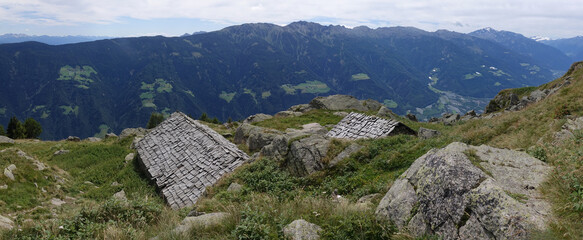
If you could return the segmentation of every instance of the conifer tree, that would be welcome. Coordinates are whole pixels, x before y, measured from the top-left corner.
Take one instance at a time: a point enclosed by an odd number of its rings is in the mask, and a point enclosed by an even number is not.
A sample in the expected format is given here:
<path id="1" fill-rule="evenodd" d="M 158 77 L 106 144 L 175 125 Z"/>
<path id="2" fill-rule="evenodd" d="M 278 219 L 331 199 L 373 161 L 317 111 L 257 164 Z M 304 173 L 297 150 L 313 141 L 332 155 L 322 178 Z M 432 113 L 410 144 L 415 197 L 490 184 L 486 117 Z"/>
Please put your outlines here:
<path id="1" fill-rule="evenodd" d="M 7 131 L 7 137 L 14 139 L 20 139 L 25 138 L 25 131 L 24 127 L 20 121 L 14 116 L 13 116 L 8 123 L 6 133 Z"/>
<path id="2" fill-rule="evenodd" d="M 152 112 L 146 128 L 149 129 L 154 128 L 160 124 L 160 123 L 164 121 L 164 117 L 163 114 L 154 112 Z"/>
<path id="3" fill-rule="evenodd" d="M 33 118 L 29 118 L 24 121 L 25 136 L 26 138 L 33 139 L 38 138 L 42 132 L 42 128 L 40 123 L 34 119 Z"/>

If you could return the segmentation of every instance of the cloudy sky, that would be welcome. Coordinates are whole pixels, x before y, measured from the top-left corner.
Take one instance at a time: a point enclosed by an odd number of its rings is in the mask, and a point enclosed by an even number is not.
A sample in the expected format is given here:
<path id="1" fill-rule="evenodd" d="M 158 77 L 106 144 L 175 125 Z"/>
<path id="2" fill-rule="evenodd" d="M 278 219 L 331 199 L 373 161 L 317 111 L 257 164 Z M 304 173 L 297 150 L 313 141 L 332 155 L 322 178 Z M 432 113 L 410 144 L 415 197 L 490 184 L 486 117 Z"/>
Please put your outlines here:
<path id="1" fill-rule="evenodd" d="M 372 28 L 396 26 L 411 26 L 430 31 L 445 29 L 465 33 L 486 27 L 516 32 L 528 36 L 544 36 L 554 38 L 563 38 L 583 35 L 583 4 L 578 0 L 335 0 L 146 0 L 0 0 L 0 34 L 11 33 L 22 33 L 32 35 L 84 35 L 121 37 L 126 36 L 160 35 L 174 36 L 201 31 L 214 31 L 228 26 L 246 23 L 265 22 L 284 25 L 301 20 L 351 27 L 365 25 Z"/>

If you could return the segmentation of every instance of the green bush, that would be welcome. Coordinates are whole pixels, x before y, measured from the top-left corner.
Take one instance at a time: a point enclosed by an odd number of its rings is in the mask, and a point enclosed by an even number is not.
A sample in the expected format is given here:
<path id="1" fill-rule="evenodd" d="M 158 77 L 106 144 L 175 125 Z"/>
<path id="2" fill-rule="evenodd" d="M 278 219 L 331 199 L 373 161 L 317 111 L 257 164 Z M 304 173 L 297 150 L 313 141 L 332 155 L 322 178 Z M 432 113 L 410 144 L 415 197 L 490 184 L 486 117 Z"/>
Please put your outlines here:
<path id="1" fill-rule="evenodd" d="M 243 240 L 255 240 L 274 239 L 278 239 L 277 230 L 273 229 L 269 224 L 270 220 L 266 213 L 251 210 L 249 207 L 241 212 L 241 221 L 233 231 L 232 234 L 236 239 Z"/>
<path id="2" fill-rule="evenodd" d="M 31 139 L 35 139 L 39 137 L 42 132 L 42 128 L 39 122 L 32 118 L 27 118 L 24 123 L 25 134 L 26 138 Z"/>
<path id="3" fill-rule="evenodd" d="M 270 159 L 263 158 L 249 165 L 246 166 L 232 177 L 238 179 L 246 185 L 250 190 L 260 192 L 267 193 L 281 199 L 294 198 L 293 191 L 298 184 L 298 178 L 291 176 L 286 170 L 281 170 L 276 162 Z"/>
<path id="4" fill-rule="evenodd" d="M 156 127 L 157 126 L 162 122 L 164 121 L 164 115 L 160 113 L 152 112 L 151 115 L 146 127 L 147 129 L 151 129 Z"/>
<path id="5" fill-rule="evenodd" d="M 1 125 L 0 126 L 0 136 L 5 136 L 6 134 L 4 127 Z"/>
<path id="6" fill-rule="evenodd" d="M 527 153 L 533 157 L 534 157 L 544 162 L 547 162 L 548 159 L 546 151 L 543 147 L 539 146 L 533 146 L 527 150 Z"/>
<path id="7" fill-rule="evenodd" d="M 7 137 L 14 139 L 20 139 L 25 138 L 25 129 L 21 122 L 14 116 L 10 119 L 10 120 L 7 126 Z"/>

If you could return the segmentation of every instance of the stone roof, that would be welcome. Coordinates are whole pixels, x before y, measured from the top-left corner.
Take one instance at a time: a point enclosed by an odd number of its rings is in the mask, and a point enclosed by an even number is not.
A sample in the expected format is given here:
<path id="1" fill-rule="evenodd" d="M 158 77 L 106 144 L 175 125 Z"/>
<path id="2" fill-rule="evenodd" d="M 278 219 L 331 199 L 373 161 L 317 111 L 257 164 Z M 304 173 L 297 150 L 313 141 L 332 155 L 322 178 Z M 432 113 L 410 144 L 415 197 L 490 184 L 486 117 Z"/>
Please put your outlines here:
<path id="1" fill-rule="evenodd" d="M 146 173 L 159 189 L 170 206 L 175 209 L 181 208 L 193 205 L 204 192 L 207 187 L 212 185 L 225 174 L 231 172 L 236 168 L 249 159 L 249 156 L 240 150 L 232 143 L 213 130 L 179 112 L 175 112 L 167 119 L 161 123 L 144 137 L 137 145 L 137 150 L 139 155 L 138 162 Z"/>
<path id="2" fill-rule="evenodd" d="M 400 122 L 390 119 L 390 120 L 353 112 L 344 118 L 331 130 L 327 134 L 328 137 L 349 139 L 376 138 L 380 138 L 400 134 L 405 134 L 416 135 L 415 131 Z"/>

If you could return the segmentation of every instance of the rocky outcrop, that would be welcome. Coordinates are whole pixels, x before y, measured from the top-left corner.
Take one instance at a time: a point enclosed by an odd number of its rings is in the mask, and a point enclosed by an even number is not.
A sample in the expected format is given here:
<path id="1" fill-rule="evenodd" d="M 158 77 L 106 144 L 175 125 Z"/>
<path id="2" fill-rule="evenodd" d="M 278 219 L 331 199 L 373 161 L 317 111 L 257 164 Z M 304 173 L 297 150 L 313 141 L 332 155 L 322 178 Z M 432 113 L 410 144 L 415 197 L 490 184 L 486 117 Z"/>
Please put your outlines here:
<path id="1" fill-rule="evenodd" d="M 380 138 L 400 134 L 405 134 L 416 135 L 416 132 L 405 125 L 397 121 L 391 119 L 391 120 L 375 117 L 353 112 L 348 115 L 343 119 L 331 130 L 327 134 L 328 137 L 337 138 L 353 139 L 374 138 Z"/>
<path id="2" fill-rule="evenodd" d="M 332 167 L 336 165 L 341 161 L 347 158 L 352 154 L 359 151 L 364 147 L 360 145 L 355 143 L 353 143 L 348 146 L 340 153 L 327 164 L 329 165 L 327 166 Z"/>
<path id="3" fill-rule="evenodd" d="M 229 173 L 249 159 L 247 155 L 219 134 L 205 125 L 194 120 L 179 112 L 175 112 L 167 119 L 161 123 L 144 137 L 137 145 L 138 163 L 149 178 L 155 183 L 170 206 L 175 209 L 193 205 L 204 192 L 207 187 L 213 184 L 225 174 Z"/>
<path id="4" fill-rule="evenodd" d="M 297 176 L 305 176 L 317 171 L 322 170 L 324 166 L 321 160 L 326 156 L 330 141 L 327 137 L 320 135 L 314 135 L 291 142 L 285 165 L 290 173 Z"/>
<path id="5" fill-rule="evenodd" d="M 419 121 L 418 120 L 416 116 L 417 115 L 415 115 L 411 113 L 407 113 L 405 117 L 410 120 L 415 122 Z"/>
<path id="6" fill-rule="evenodd" d="M 14 144 L 15 142 L 14 140 L 5 136 L 0 135 L 0 144 Z"/>
<path id="7" fill-rule="evenodd" d="M 243 122 L 243 123 L 250 124 L 256 122 L 258 122 L 273 118 L 273 116 L 267 114 L 259 113 L 258 114 L 252 115 L 246 118 Z"/>
<path id="8" fill-rule="evenodd" d="M 142 136 L 142 137 L 147 134 L 148 130 L 144 128 L 125 128 L 127 129 L 123 129 L 119 136 L 120 140 L 121 139 L 132 136 Z"/>
<path id="9" fill-rule="evenodd" d="M 422 139 L 428 139 L 436 137 L 440 135 L 441 134 L 439 131 L 431 129 L 427 129 L 427 128 L 420 127 L 418 131 L 418 137 Z"/>
<path id="10" fill-rule="evenodd" d="M 17 169 L 17 167 L 13 164 L 11 164 L 5 168 L 4 171 L 4 175 L 8 178 L 13 181 L 15 180 L 15 175 L 14 177 L 13 171 Z"/>
<path id="11" fill-rule="evenodd" d="M 583 117 L 578 117 L 580 118 L 573 119 L 567 118 L 567 122 L 562 126 L 560 131 L 554 133 L 554 138 L 552 144 L 555 145 L 559 145 L 566 141 L 566 140 L 571 139 L 575 137 L 574 132 L 575 131 L 583 129 Z"/>
<path id="12" fill-rule="evenodd" d="M 432 150 L 414 162 L 409 169 L 398 178 L 382 200 L 376 210 L 377 217 L 391 221 L 401 230 L 409 231 L 415 238 L 428 234 L 436 234 L 444 239 L 529 239 L 530 230 L 543 230 L 547 219 L 551 212 L 549 204 L 543 201 L 538 190 L 550 168 L 544 163 L 525 153 L 485 146 L 470 146 L 460 143 L 452 143 L 445 148 Z"/>
<path id="13" fill-rule="evenodd" d="M 79 142 L 82 140 L 78 137 L 74 136 L 70 136 L 66 139 L 65 139 L 66 141 Z"/>
<path id="14" fill-rule="evenodd" d="M 239 144 L 246 144 L 251 152 L 252 151 L 260 150 L 265 146 L 271 143 L 276 136 L 283 134 L 283 132 L 272 129 L 260 127 L 244 123 L 237 128 L 235 132 L 234 139 L 234 143 Z"/>
<path id="15" fill-rule="evenodd" d="M 359 111 L 378 111 L 383 105 L 377 101 L 373 100 L 359 100 L 353 96 L 345 95 L 331 95 L 324 97 L 316 97 L 309 103 L 309 107 L 315 109 L 338 110 L 349 110 L 351 109 Z"/>
<path id="16" fill-rule="evenodd" d="M 12 230 L 14 226 L 14 223 L 10 218 L 0 215 L 0 230 Z"/>
<path id="17" fill-rule="evenodd" d="M 310 223 L 302 219 L 294 221 L 283 228 L 283 232 L 286 239 L 297 240 L 316 240 L 320 239 L 319 232 L 323 231 L 318 225 Z"/>
<path id="18" fill-rule="evenodd" d="M 573 79 L 572 74 L 577 70 L 583 67 L 583 62 L 578 62 L 573 64 L 564 76 L 557 80 L 537 88 L 529 91 L 525 89 L 526 93 L 522 93 L 520 97 L 516 92 L 520 92 L 516 90 L 503 90 L 495 96 L 495 98 L 490 101 L 485 110 L 485 114 L 496 112 L 501 110 L 516 111 L 523 109 L 530 104 L 538 102 L 557 92 L 562 88 L 570 84 Z"/>
<path id="19" fill-rule="evenodd" d="M 393 119 L 397 117 L 397 115 L 391 111 L 391 110 L 384 106 L 382 106 L 379 110 L 376 115 L 380 117 L 386 117 L 393 118 Z"/>

